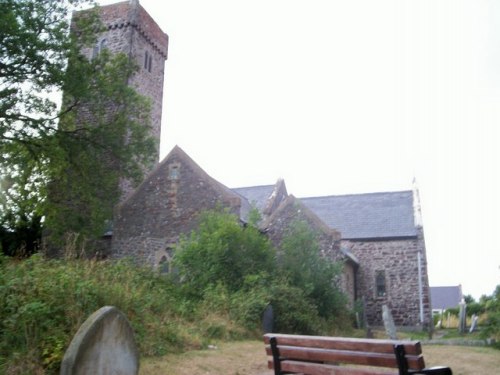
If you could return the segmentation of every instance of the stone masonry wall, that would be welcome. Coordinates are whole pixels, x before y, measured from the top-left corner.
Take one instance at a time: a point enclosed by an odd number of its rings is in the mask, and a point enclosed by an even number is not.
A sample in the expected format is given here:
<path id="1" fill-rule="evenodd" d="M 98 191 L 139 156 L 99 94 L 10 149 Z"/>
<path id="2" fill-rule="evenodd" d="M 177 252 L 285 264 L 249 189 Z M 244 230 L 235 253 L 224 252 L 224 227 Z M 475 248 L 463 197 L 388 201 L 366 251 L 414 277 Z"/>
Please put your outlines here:
<path id="1" fill-rule="evenodd" d="M 422 235 L 417 238 L 394 240 L 372 241 L 360 241 L 342 240 L 342 246 L 348 247 L 358 259 L 360 264 L 357 280 L 358 298 L 364 297 L 366 303 L 367 317 L 369 325 L 382 326 L 382 305 L 387 304 L 391 310 L 396 326 L 420 326 L 420 311 L 418 269 L 418 250 L 422 253 L 421 261 L 423 296 L 424 326 L 430 324 L 431 314 L 429 291 L 429 285 L 427 275 L 427 263 L 425 255 L 425 248 Z M 376 276 L 379 271 L 385 271 L 386 294 L 382 296 L 377 295 Z"/>

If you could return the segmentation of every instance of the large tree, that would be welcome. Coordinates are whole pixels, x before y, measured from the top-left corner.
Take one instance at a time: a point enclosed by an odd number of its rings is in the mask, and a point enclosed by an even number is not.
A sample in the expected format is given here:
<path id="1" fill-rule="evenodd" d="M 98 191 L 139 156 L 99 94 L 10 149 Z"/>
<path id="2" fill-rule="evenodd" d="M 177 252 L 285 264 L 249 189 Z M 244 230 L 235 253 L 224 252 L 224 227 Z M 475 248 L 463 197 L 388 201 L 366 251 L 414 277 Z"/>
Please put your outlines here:
<path id="1" fill-rule="evenodd" d="M 43 216 L 43 224 L 55 238 L 63 238 L 66 233 L 78 233 L 90 237 L 102 233 L 106 220 L 112 218 L 112 210 L 119 198 L 119 181 L 122 177 L 139 181 L 146 166 L 153 162 L 154 145 L 148 134 L 149 120 L 149 102 L 128 86 L 128 79 L 136 70 L 135 63 L 122 54 L 111 55 L 105 51 L 91 61 L 80 54 L 82 47 L 92 45 L 101 26 L 96 9 L 85 12 L 85 16 L 78 17 L 74 33 L 69 30 L 70 13 L 78 7 L 94 5 L 92 0 L 0 0 L 0 214 L 4 230 L 12 231 L 30 221 L 37 224 Z"/>

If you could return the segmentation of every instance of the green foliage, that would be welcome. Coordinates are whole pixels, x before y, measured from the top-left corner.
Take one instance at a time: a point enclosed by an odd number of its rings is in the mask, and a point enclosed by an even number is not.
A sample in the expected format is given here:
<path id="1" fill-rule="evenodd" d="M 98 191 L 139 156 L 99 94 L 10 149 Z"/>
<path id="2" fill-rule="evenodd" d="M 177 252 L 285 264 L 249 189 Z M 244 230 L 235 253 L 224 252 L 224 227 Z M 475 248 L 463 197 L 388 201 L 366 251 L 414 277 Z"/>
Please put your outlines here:
<path id="1" fill-rule="evenodd" d="M 304 334 L 318 334 L 321 332 L 326 332 L 326 322 L 321 318 L 313 301 L 307 297 L 306 293 L 302 289 L 290 285 L 286 282 L 278 283 L 273 286 L 271 291 L 272 297 L 270 301 L 273 307 L 273 311 L 275 316 L 275 330 L 278 332 Z"/>
<path id="2" fill-rule="evenodd" d="M 485 306 L 487 317 L 485 328 L 482 332 L 482 335 L 486 338 L 494 338 L 496 341 L 496 347 L 500 349 L 500 289 L 500 285 L 497 285 L 495 290 L 490 298 L 484 298 Z"/>
<path id="3" fill-rule="evenodd" d="M 218 284 L 222 284 L 232 292 L 236 291 L 242 287 L 246 276 L 272 271 L 274 262 L 274 253 L 267 238 L 259 232 L 257 228 L 251 225 L 245 227 L 241 226 L 236 216 L 226 212 L 208 211 L 201 214 L 199 227 L 187 237 L 182 239 L 176 250 L 174 258 L 174 266 L 178 268 L 180 277 L 184 284 L 195 296 L 202 297 L 204 290 Z"/>
<path id="4" fill-rule="evenodd" d="M 185 291 L 193 298 L 204 301 L 209 310 L 218 311 L 228 316 L 250 330 L 260 329 L 262 313 L 270 302 L 277 316 L 276 326 L 281 332 L 308 333 L 318 333 L 325 329 L 334 326 L 333 321 L 344 325 L 348 320 L 348 314 L 344 297 L 336 285 L 341 271 L 341 266 L 321 257 L 318 244 L 315 235 L 304 222 L 294 222 L 282 244 L 280 262 L 276 263 L 274 252 L 266 238 L 251 224 L 243 228 L 235 216 L 226 212 L 208 211 L 201 215 L 199 228 L 180 242 L 174 257 L 174 263 L 179 271 L 179 278 Z"/>
<path id="5" fill-rule="evenodd" d="M 282 241 L 281 250 L 281 256 L 279 264 L 282 274 L 286 276 L 292 286 L 299 288 L 304 291 L 304 294 L 314 303 L 318 310 L 319 315 L 325 318 L 345 313 L 346 308 L 345 306 L 346 302 L 345 297 L 340 290 L 338 283 L 342 269 L 342 265 L 323 258 L 320 254 L 320 247 L 315 234 L 305 221 L 294 221 L 290 226 L 287 233 Z"/>

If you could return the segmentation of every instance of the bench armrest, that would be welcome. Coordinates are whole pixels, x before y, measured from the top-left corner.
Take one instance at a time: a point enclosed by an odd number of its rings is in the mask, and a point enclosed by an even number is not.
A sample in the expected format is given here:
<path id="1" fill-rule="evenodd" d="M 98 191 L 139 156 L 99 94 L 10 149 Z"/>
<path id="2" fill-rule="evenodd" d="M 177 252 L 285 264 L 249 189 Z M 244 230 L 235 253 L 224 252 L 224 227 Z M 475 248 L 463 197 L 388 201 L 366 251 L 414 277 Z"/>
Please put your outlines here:
<path id="1" fill-rule="evenodd" d="M 421 370 L 411 371 L 409 371 L 409 374 L 413 374 L 434 375 L 452 375 L 452 373 L 451 368 L 442 366 L 438 366 L 436 367 L 426 368 Z"/>

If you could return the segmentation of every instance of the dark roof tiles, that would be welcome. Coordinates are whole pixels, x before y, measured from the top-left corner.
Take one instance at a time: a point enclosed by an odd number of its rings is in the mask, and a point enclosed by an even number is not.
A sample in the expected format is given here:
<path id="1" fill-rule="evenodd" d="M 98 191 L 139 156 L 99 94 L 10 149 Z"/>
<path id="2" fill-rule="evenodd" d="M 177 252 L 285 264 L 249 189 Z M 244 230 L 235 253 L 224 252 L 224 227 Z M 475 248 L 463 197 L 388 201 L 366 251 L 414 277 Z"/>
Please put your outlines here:
<path id="1" fill-rule="evenodd" d="M 398 192 L 390 192 L 332 196 L 301 198 L 302 202 L 319 216 L 327 225 L 340 231 L 343 239 L 366 239 L 404 237 L 412 237 L 418 234 L 417 229 L 414 224 L 413 205 L 413 195 L 411 191 L 402 191 Z"/>
<path id="2" fill-rule="evenodd" d="M 255 206 L 258 210 L 262 212 L 266 207 L 268 200 L 271 196 L 274 190 L 276 185 L 265 185 L 261 186 L 247 187 L 239 188 L 235 188 L 231 190 L 237 193 L 246 199 L 250 204 Z"/>
<path id="3" fill-rule="evenodd" d="M 461 285 L 456 286 L 450 286 L 430 287 L 431 299 L 432 309 L 440 309 L 457 308 L 463 296 L 462 294 Z"/>

